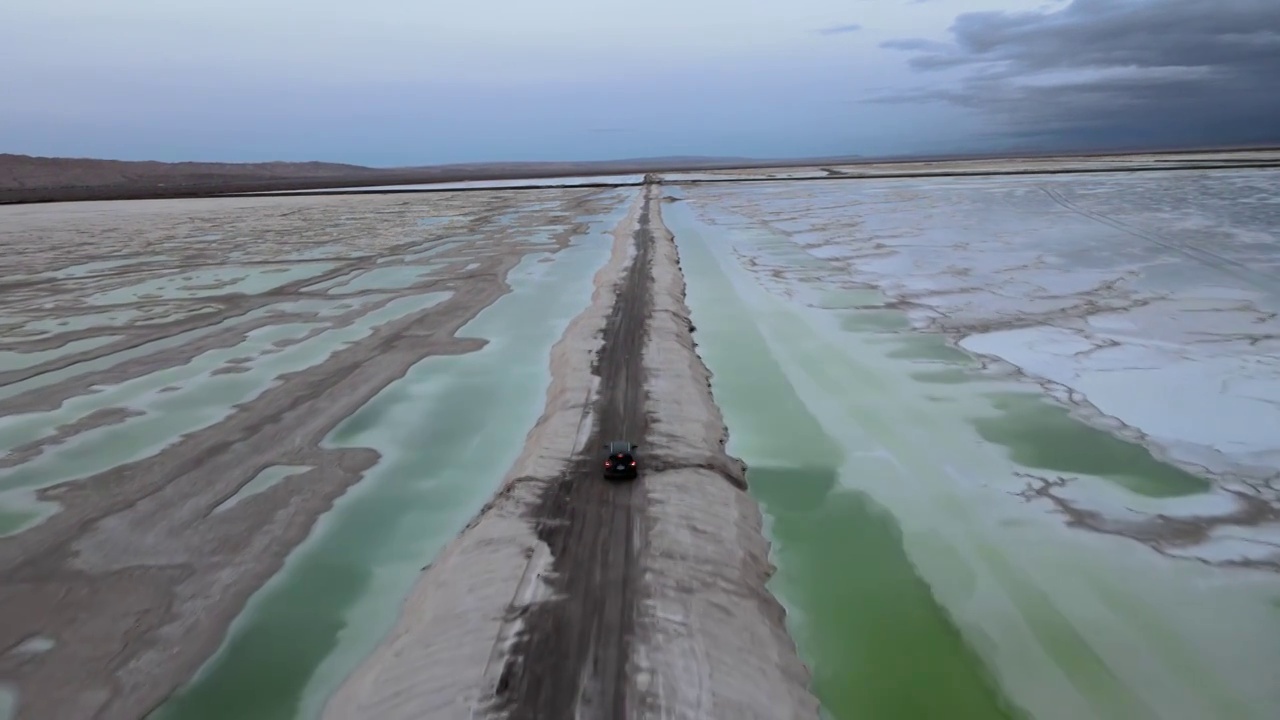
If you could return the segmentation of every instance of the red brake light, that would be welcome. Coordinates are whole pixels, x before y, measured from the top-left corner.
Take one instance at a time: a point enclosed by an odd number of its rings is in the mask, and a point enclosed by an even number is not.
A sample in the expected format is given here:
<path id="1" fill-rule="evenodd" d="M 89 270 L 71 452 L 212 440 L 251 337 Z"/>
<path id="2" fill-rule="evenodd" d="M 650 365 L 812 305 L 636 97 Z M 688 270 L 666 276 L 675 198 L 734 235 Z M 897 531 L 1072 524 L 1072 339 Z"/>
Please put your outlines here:
<path id="1" fill-rule="evenodd" d="M 636 465 L 636 461 L 632 460 L 630 463 L 631 466 L 635 466 Z"/>

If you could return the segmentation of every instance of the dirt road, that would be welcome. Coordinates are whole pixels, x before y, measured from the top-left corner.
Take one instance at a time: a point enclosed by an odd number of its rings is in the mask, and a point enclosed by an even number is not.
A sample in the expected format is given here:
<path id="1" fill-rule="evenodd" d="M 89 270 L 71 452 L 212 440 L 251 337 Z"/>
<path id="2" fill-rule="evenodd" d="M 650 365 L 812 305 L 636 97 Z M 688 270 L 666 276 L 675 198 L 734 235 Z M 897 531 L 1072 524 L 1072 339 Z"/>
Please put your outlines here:
<path id="1" fill-rule="evenodd" d="M 499 679 L 496 698 L 513 720 L 536 720 L 540 718 L 624 718 L 626 674 L 635 614 L 638 546 L 643 542 L 643 474 L 635 481 L 607 482 L 601 479 L 600 447 L 611 440 L 626 440 L 643 445 L 647 428 L 642 357 L 651 303 L 650 256 L 652 245 L 647 199 L 634 237 L 635 256 L 615 300 L 593 372 L 600 378 L 600 392 L 593 414 L 595 422 L 589 442 L 565 475 L 547 486 L 532 517 L 540 540 L 549 547 L 554 558 L 552 588 L 558 599 L 534 605 Z"/>

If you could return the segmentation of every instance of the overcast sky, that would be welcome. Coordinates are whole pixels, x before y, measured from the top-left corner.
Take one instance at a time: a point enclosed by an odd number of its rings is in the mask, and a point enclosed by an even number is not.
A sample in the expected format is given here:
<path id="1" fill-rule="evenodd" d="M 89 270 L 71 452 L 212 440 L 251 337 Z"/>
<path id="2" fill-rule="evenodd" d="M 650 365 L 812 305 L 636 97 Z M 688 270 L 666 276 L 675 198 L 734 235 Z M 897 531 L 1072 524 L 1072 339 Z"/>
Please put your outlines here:
<path id="1" fill-rule="evenodd" d="M 378 165 L 500 160 L 600 159 L 684 155 L 771 157 L 977 152 L 1007 148 L 1058 149 L 1143 144 L 1170 146 L 1280 141 L 1280 0 L 648 0 L 639 3 L 602 0 L 220 0 L 4 0 L 0 13 L 0 152 L 163 160 L 326 160 Z"/>

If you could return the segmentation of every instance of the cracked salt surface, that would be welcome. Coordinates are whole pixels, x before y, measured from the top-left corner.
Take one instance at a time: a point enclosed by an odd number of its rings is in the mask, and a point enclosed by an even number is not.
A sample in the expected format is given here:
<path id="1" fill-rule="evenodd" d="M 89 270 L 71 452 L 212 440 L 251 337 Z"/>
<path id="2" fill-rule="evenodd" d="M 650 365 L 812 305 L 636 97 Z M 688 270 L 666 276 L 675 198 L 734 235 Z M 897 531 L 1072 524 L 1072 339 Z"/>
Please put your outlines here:
<path id="1" fill-rule="evenodd" d="M 789 623 L 831 718 L 858 717 L 886 705 L 845 688 L 864 686 L 871 668 L 893 662 L 903 644 L 913 670 L 882 700 L 903 710 L 891 717 L 923 716 L 910 696 L 940 692 L 913 682 L 963 655 L 938 651 L 906 606 L 876 605 L 877 593 L 843 592 L 845 574 L 872 574 L 887 583 L 915 572 L 1009 700 L 1036 718 L 1118 717 L 1273 717 L 1280 706 L 1277 553 L 1274 487 L 1277 411 L 1275 288 L 1267 282 L 1280 261 L 1259 249 L 1258 234 L 1276 223 L 1275 210 L 1237 209 L 1230 198 L 1269 187 L 1269 173 L 1233 172 L 1193 175 L 703 186 L 668 189 L 680 201 L 663 210 L 684 251 L 699 235 L 733 288 L 697 303 L 705 278 L 686 265 L 697 337 L 730 431 L 730 449 L 757 470 L 753 491 L 763 502 L 780 572 L 771 587 L 791 613 Z M 801 419 L 773 397 L 760 374 L 733 390 L 748 356 L 776 356 L 783 381 L 820 428 L 785 443 Z M 838 536 L 836 527 L 870 523 L 844 496 L 862 493 L 893 519 L 908 568 L 894 571 L 893 542 Z M 1168 210 L 1202 215 L 1219 228 L 1212 242 L 1187 233 L 1159 239 L 1192 248 L 1186 255 L 1144 238 Z M 716 328 L 738 299 L 767 344 L 749 353 L 742 333 L 723 334 L 732 348 L 716 350 Z M 824 496 L 818 471 L 796 472 L 825 455 L 799 451 L 820 431 L 840 449 Z M 1064 208 L 1039 186 L 1046 184 L 1078 209 L 1114 216 L 1137 234 Z M 864 658 L 858 649 L 878 637 L 849 618 L 876 616 L 886 643 Z M 982 347 L 979 359 L 945 342 L 947 336 L 974 350 L 990 335 L 1017 338 Z M 790 468 L 786 486 L 759 473 Z M 1195 252 L 1208 247 L 1219 258 L 1208 268 Z M 818 492 L 806 506 L 795 505 L 803 492 Z M 1086 189 L 1108 205 L 1096 209 Z"/>
<path id="2" fill-rule="evenodd" d="M 811 217 L 805 232 L 776 232 L 778 238 L 838 263 L 846 271 L 841 280 L 879 288 L 923 328 L 947 332 L 972 351 L 1004 361 L 1040 380 L 1075 392 L 1057 393 L 1140 432 L 1169 460 L 1224 476 L 1240 475 L 1261 483 L 1276 476 L 1280 461 L 1280 417 L 1280 333 L 1280 247 L 1273 233 L 1280 219 L 1276 206 L 1242 205 L 1235 198 L 1272 194 L 1273 170 L 1065 178 L 898 180 L 871 183 L 698 189 L 700 196 L 765 228 L 776 227 L 773 218 Z"/>

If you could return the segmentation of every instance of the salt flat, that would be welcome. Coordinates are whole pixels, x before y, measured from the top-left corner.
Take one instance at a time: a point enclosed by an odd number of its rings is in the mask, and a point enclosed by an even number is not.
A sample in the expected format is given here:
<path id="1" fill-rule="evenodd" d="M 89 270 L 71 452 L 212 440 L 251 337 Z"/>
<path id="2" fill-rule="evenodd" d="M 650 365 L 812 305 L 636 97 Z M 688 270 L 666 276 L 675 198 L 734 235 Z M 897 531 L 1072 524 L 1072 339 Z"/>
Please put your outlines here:
<path id="1" fill-rule="evenodd" d="M 543 406 L 551 345 L 591 296 L 591 274 L 610 252 L 596 234 L 628 208 L 635 190 L 563 189 L 532 190 L 518 197 L 493 193 L 420 196 L 127 201 L 3 207 L 0 217 L 7 269 L 0 312 L 0 547 L 0 649 L 42 637 L 44 651 L 0 653 L 0 683 L 15 690 L 18 717 L 142 717 L 209 662 L 180 711 L 246 717 L 320 701 L 377 638 L 423 563 L 489 499 Z M 295 630 L 288 664 L 271 654 L 289 627 Z M 269 692 L 256 692 L 267 672 Z"/>
<path id="2" fill-rule="evenodd" d="M 569 715 L 627 706 L 688 718 L 828 717 L 1247 718 L 1275 718 L 1280 693 L 1280 497 L 1280 196 L 1273 152 L 860 165 L 646 176 L 644 189 L 563 187 L 413 194 L 78 203 L 0 208 L 8 263 L 0 325 L 0 661 L 0 706 L 25 717 L 138 717 L 164 703 L 157 717 L 352 717 L 378 709 L 410 717 Z M 634 485 L 601 485 L 594 441 L 635 428 L 648 466 Z"/>
<path id="3" fill-rule="evenodd" d="M 1277 357 L 1280 200 L 1274 169 L 1011 177 L 903 178 L 669 185 L 665 220 L 680 241 L 699 344 L 729 428 L 730 450 L 748 461 L 748 480 L 764 510 L 780 574 L 771 586 L 790 612 L 788 623 L 831 717 L 858 717 L 877 708 L 897 707 L 888 717 L 920 717 L 946 708 L 966 717 L 996 717 L 1007 702 L 1035 717 L 1269 717 L 1280 706 L 1272 671 L 1277 655 L 1277 479 L 1280 467 L 1280 366 Z M 876 618 L 875 627 L 893 627 L 871 651 L 856 617 Z M 943 628 L 955 623 L 969 650 L 947 646 Z M 871 678 L 876 667 L 911 667 L 900 676 Z M 1004 701 L 983 697 L 988 673 Z M 956 678 L 947 694 L 930 677 Z M 915 580 L 928 587 L 913 611 Z"/>

